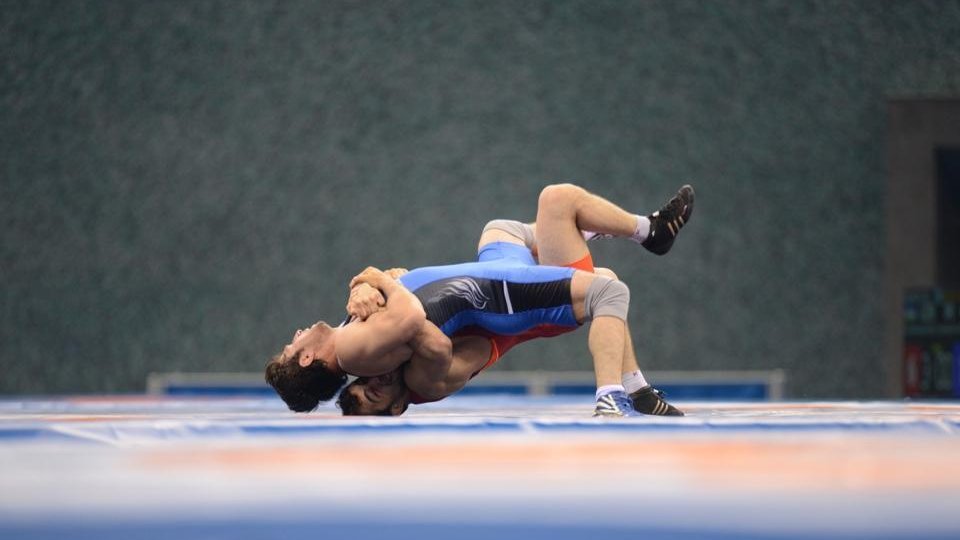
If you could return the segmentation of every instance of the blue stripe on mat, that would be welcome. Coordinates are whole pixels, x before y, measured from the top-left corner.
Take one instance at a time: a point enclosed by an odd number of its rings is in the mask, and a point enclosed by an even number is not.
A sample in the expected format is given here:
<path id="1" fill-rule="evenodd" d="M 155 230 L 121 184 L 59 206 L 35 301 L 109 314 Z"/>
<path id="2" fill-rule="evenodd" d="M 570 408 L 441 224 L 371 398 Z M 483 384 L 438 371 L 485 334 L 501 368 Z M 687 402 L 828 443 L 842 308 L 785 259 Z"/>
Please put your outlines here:
<path id="1" fill-rule="evenodd" d="M 36 440 L 71 440 L 76 439 L 76 437 L 62 433 L 47 427 L 28 427 L 22 428 L 16 427 L 12 428 L 6 427 L 0 427 L 0 442 L 11 440 L 23 441 Z"/>
<path id="2" fill-rule="evenodd" d="M 268 523 L 240 520 L 219 522 L 157 522 L 106 524 L 87 523 L 71 524 L 38 524 L 18 526 L 0 524 L 0 537 L 24 540 L 93 540 L 165 539 L 226 538 L 241 540 L 255 540 L 281 538 L 388 538 L 392 540 L 422 540 L 430 538 L 454 538 L 460 540 L 553 540 L 644 537 L 666 540 L 804 540 L 822 535 L 804 531 L 764 533 L 687 528 L 679 526 L 673 530 L 639 525 L 632 527 L 555 524 L 465 524 L 392 523 L 306 521 L 278 523 Z M 902 532 L 829 533 L 830 538 L 845 540 L 955 540 L 958 532 L 931 533 L 914 530 Z"/>
<path id="3" fill-rule="evenodd" d="M 613 432 L 617 433 L 682 432 L 858 432 L 943 434 L 960 435 L 960 421 L 945 422 L 920 420 L 891 422 L 873 421 L 794 421 L 774 420 L 757 422 L 666 420 L 635 421 L 609 420 L 487 419 L 481 420 L 439 422 L 435 421 L 385 420 L 348 423 L 338 420 L 332 421 L 257 423 L 220 421 L 216 422 L 166 421 L 159 427 L 149 423 L 131 422 L 92 422 L 71 426 L 67 434 L 58 425 L 0 426 L 0 442 L 45 440 L 108 441 L 134 436 L 143 439 L 168 440 L 210 439 L 243 436 L 322 436 L 343 434 L 436 433 L 517 432 L 558 432 L 567 431 L 589 433 Z"/>

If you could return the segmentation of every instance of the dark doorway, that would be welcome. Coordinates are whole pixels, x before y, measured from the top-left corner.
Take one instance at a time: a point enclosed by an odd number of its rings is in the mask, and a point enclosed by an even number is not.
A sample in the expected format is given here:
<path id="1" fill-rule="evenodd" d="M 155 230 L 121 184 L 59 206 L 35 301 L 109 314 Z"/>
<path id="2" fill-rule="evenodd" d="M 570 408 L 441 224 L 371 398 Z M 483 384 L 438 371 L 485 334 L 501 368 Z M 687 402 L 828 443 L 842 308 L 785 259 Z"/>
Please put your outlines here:
<path id="1" fill-rule="evenodd" d="M 936 154 L 938 176 L 937 195 L 937 281 L 940 286 L 955 289 L 960 288 L 960 148 L 938 148 Z"/>

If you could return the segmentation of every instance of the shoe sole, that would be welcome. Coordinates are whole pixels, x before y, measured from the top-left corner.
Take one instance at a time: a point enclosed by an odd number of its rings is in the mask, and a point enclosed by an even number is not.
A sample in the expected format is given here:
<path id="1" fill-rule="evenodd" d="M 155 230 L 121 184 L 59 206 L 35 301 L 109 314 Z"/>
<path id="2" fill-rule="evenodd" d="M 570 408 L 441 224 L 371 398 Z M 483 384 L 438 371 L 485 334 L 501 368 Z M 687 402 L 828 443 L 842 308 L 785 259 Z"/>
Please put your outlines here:
<path id="1" fill-rule="evenodd" d="M 651 253 L 660 256 L 664 255 L 669 252 L 672 248 L 673 243 L 679 234 L 681 228 L 689 222 L 694 209 L 695 191 L 691 185 L 685 183 L 678 191 L 678 195 L 680 195 L 685 199 L 686 211 L 679 216 L 672 222 L 667 222 L 667 228 L 670 232 L 671 236 L 667 242 L 656 250 L 647 248 Z"/>
<path id="2" fill-rule="evenodd" d="M 687 184 L 682 186 L 678 192 L 687 192 L 687 211 L 678 218 L 682 221 L 681 225 L 684 225 L 689 222 L 694 209 L 695 195 L 695 191 L 691 185 Z M 675 238 L 679 231 L 679 230 L 674 235 Z"/>

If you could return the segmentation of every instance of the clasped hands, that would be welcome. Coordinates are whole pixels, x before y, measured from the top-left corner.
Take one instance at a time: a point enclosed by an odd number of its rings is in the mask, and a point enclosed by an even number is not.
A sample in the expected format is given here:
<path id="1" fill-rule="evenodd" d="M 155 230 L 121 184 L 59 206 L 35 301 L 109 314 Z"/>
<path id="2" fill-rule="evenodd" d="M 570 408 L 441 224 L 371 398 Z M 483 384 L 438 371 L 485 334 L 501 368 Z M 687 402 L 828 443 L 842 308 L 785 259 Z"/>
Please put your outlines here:
<path id="1" fill-rule="evenodd" d="M 371 315 L 383 309 L 386 303 L 386 299 L 381 289 L 384 280 L 395 280 L 408 272 L 404 268 L 393 268 L 383 271 L 373 267 L 368 267 L 350 280 L 350 295 L 345 309 L 349 315 L 360 320 L 365 320 Z"/>

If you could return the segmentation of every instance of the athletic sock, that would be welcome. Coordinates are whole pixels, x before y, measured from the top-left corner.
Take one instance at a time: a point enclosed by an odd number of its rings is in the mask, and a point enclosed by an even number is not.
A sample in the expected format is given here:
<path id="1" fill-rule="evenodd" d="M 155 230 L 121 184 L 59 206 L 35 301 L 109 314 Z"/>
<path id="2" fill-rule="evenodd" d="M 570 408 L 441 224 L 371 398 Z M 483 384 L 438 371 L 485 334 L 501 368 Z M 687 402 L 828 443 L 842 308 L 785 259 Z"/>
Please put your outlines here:
<path id="1" fill-rule="evenodd" d="M 625 392 L 625 387 L 622 385 L 613 384 L 615 385 L 605 385 L 598 388 L 595 395 L 595 399 L 599 400 L 603 396 L 619 391 L 620 392 Z"/>
<path id="2" fill-rule="evenodd" d="M 638 221 L 636 229 L 630 238 L 636 242 L 641 243 L 648 237 L 651 225 L 650 219 L 644 216 L 636 215 Z M 581 233 L 585 241 L 589 241 L 595 239 L 610 238 L 612 235 L 585 230 L 581 230 Z"/>
<path id="3" fill-rule="evenodd" d="M 626 392 L 630 394 L 647 386 L 648 384 L 640 370 L 635 370 L 635 371 L 624 373 L 622 377 L 622 382 Z"/>
<path id="4" fill-rule="evenodd" d="M 638 221 L 636 229 L 631 238 L 634 242 L 641 243 L 646 240 L 649 235 L 651 224 L 650 220 L 648 217 L 637 215 Z"/>

